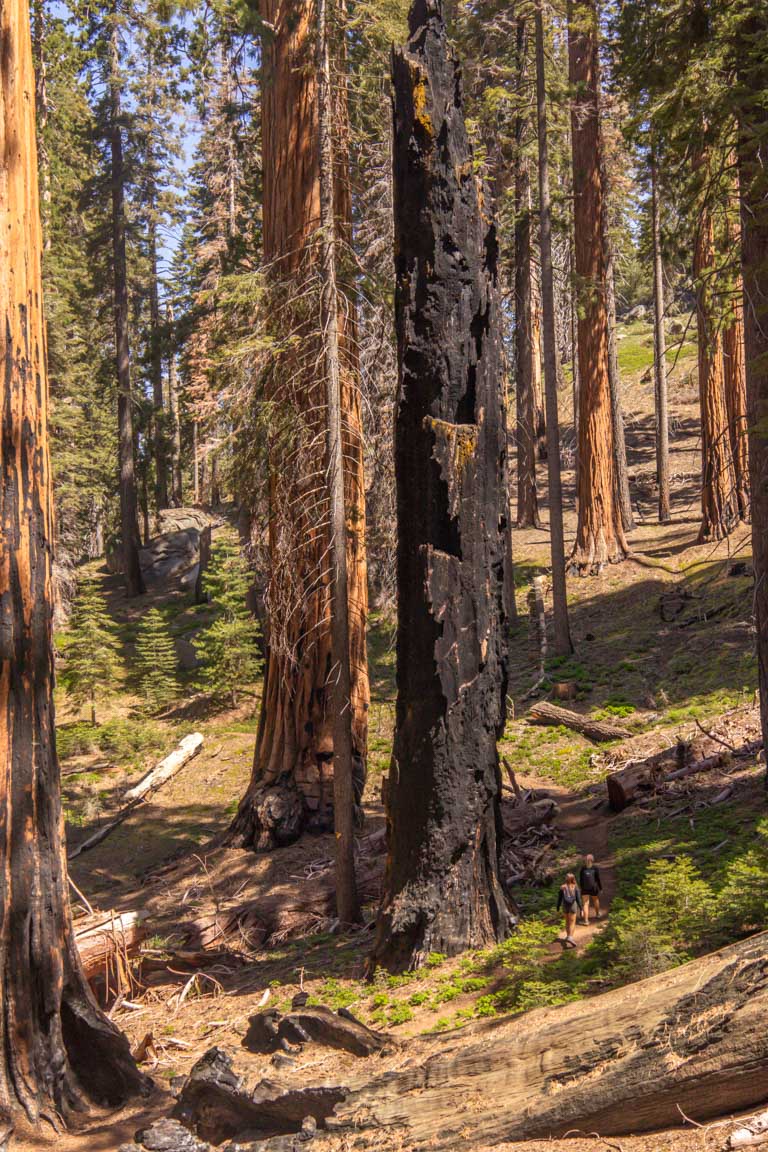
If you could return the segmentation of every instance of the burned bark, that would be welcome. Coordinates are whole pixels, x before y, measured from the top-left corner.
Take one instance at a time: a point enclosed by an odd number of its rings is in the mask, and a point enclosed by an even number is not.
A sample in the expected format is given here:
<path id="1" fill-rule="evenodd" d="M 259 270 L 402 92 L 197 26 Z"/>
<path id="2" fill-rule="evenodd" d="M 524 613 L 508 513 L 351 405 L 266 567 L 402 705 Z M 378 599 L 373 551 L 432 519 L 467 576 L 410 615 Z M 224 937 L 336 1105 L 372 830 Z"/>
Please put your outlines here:
<path id="1" fill-rule="evenodd" d="M 433 950 L 449 954 L 504 938 L 510 917 L 498 877 L 500 776 L 496 743 L 504 724 L 507 663 L 503 601 L 506 523 L 504 486 L 505 450 L 496 313 L 497 243 L 495 229 L 484 210 L 464 123 L 459 67 L 450 52 L 441 7 L 437 0 L 417 0 L 411 11 L 409 44 L 393 56 L 396 267 L 396 313 L 399 360 L 399 398 L 395 442 L 398 522 L 398 606 L 396 727 L 388 798 L 389 850 L 385 890 L 371 962 L 393 969 L 409 968 Z"/>
<path id="2" fill-rule="evenodd" d="M 749 444 L 753 560 L 755 575 L 754 609 L 756 622 L 760 701 L 764 747 L 768 748 L 768 113 L 764 105 L 752 98 L 751 92 L 768 88 L 768 58 L 757 50 L 757 45 L 768 41 L 768 17 L 756 14 L 744 23 L 744 39 L 739 56 L 741 67 L 740 80 L 746 97 L 740 113 L 738 156 L 741 205 L 741 250 L 744 302 L 745 363 Z"/>
<path id="3" fill-rule="evenodd" d="M 597 572 L 606 564 L 624 560 L 627 550 L 619 505 L 616 496 L 613 418 L 609 372 L 608 318 L 606 299 L 606 270 L 603 237 L 604 192 L 602 174 L 598 92 L 598 21 L 594 0 L 568 0 L 569 75 L 574 91 L 571 114 L 575 238 L 575 268 L 579 300 L 578 331 L 579 378 L 580 382 L 578 424 L 578 524 L 572 560 L 581 573 Z"/>
<path id="4" fill-rule="evenodd" d="M 90 1100 L 117 1105 L 141 1087 L 143 1080 L 131 1058 L 127 1041 L 99 1010 L 84 977 L 70 916 L 54 725 L 52 621 L 52 492 L 48 445 L 48 399 L 41 276 L 41 239 L 35 136 L 35 87 L 31 54 L 29 15 L 26 0 L 10 0 L 0 6 L 0 283 L 3 339 L 3 363 L 0 384 L 0 998 L 0 1129 L 22 1114 L 34 1124 L 44 1117 L 52 1124 L 65 1121 Z"/>

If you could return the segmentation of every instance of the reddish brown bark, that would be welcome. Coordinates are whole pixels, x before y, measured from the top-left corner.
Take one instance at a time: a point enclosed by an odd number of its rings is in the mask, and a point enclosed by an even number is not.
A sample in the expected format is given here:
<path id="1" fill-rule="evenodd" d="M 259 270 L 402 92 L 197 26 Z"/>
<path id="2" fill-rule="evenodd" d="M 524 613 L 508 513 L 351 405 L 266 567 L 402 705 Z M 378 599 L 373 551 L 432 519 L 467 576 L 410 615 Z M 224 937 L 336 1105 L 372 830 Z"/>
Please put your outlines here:
<path id="1" fill-rule="evenodd" d="M 699 534 L 699 542 L 722 539 L 730 533 L 738 522 L 738 506 L 726 400 L 723 366 L 722 338 L 713 296 L 714 288 L 715 260 L 712 216 L 708 206 L 703 205 L 699 215 L 695 240 L 693 269 L 696 287 L 698 342 L 698 367 L 701 416 L 702 470 L 702 521 Z"/>
<path id="2" fill-rule="evenodd" d="M 45 1116 L 54 1125 L 91 1100 L 116 1105 L 141 1086 L 142 1080 L 130 1056 L 127 1041 L 99 1010 L 86 984 L 75 944 L 69 909 L 53 713 L 52 592 L 51 580 L 52 526 L 51 476 L 48 454 L 48 396 L 41 280 L 41 237 L 36 159 L 34 85 L 27 0 L 5 0 L 0 6 L 0 303 L 3 338 L 3 361 L 0 383 L 0 999 L 0 1144 L 14 1117 L 23 1114 L 34 1123 Z"/>
<path id="3" fill-rule="evenodd" d="M 314 3 L 303 0 L 289 7 L 275 0 L 261 0 L 260 14 L 274 31 L 265 37 L 263 59 L 264 251 L 272 282 L 274 336 L 287 342 L 275 361 L 269 380 L 270 397 L 296 421 L 275 431 L 271 450 L 269 644 L 264 694 L 251 783 L 230 831 L 233 839 L 261 850 L 297 837 L 304 828 L 327 829 L 333 825 L 333 721 L 331 694 L 330 580 L 328 506 L 324 498 L 325 386 L 318 318 L 317 280 L 320 256 L 317 235 L 320 219 L 320 156 L 317 111 L 316 36 Z M 350 634 L 352 731 L 357 792 L 363 789 L 369 693 L 365 637 L 367 610 L 364 485 L 353 305 L 342 274 L 338 286 L 344 303 L 339 316 L 339 335 Z M 334 117 L 336 169 L 335 201 L 339 250 L 343 252 L 350 236 L 351 202 L 346 163 L 347 109 L 344 85 L 336 84 Z"/>
<path id="4" fill-rule="evenodd" d="M 598 91 L 598 23 L 594 0 L 568 0 L 569 74 L 573 90 L 571 111 L 575 241 L 575 267 L 579 305 L 578 327 L 579 391 L 578 438 L 578 525 L 572 560 L 581 572 L 597 571 L 605 564 L 623 561 L 627 551 L 615 483 L 614 440 L 609 373 L 608 318 L 606 300 L 606 273 L 603 235 L 604 194 L 602 176 Z"/>
<path id="5" fill-rule="evenodd" d="M 735 282 L 733 295 L 728 305 L 730 316 L 726 318 L 723 335 L 724 386 L 738 506 L 740 519 L 749 521 L 750 511 L 748 433 L 743 310 L 743 279 L 739 272 Z M 739 232 L 729 218 L 726 231 L 726 245 L 728 258 L 734 243 L 738 250 Z"/>

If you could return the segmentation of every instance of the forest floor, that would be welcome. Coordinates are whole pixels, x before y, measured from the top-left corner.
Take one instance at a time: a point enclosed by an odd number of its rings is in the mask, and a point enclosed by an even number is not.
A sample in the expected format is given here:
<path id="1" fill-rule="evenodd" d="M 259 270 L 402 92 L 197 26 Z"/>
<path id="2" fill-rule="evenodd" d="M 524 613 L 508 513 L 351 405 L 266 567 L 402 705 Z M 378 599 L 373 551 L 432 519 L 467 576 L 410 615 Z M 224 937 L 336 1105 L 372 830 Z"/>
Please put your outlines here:
<path id="1" fill-rule="evenodd" d="M 432 954 L 418 973 L 363 979 L 370 932 L 337 933 L 330 913 L 302 908 L 268 940 L 243 916 L 236 931 L 216 943 L 225 953 L 197 979 L 173 968 L 173 954 L 206 925 L 240 907 L 285 893 L 286 902 L 328 872 L 333 838 L 317 835 L 263 857 L 217 845 L 248 782 L 257 723 L 259 686 L 234 709 L 211 700 L 194 685 L 193 638 L 208 610 L 179 591 L 151 597 L 168 622 L 184 664 L 178 705 L 161 717 L 142 716 L 129 674 L 93 729 L 59 701 L 59 733 L 69 845 L 76 846 L 119 807 L 122 793 L 185 734 L 198 730 L 205 736 L 203 751 L 99 845 L 71 862 L 73 880 L 97 908 L 145 911 L 155 963 L 113 1015 L 134 1046 L 152 1033 L 146 1069 L 160 1087 L 149 1107 L 91 1121 L 82 1136 L 34 1137 L 26 1147 L 114 1149 L 151 1115 L 168 1114 L 171 1098 L 166 1087 L 215 1043 L 229 1049 L 248 1084 L 275 1074 L 268 1058 L 249 1053 L 241 1046 L 249 1018 L 263 1002 L 285 1010 L 301 984 L 316 1003 L 351 1009 L 364 1022 L 404 1038 L 453 1030 L 485 1017 L 564 1003 L 649 974 L 647 965 L 676 963 L 763 925 L 768 888 L 768 822 L 764 818 L 763 766 L 753 758 L 730 761 L 613 816 L 605 803 L 605 776 L 627 760 L 711 733 L 735 747 L 759 732 L 751 611 L 748 528 L 717 544 L 697 544 L 700 465 L 693 346 L 684 342 L 671 380 L 673 521 L 660 527 L 655 512 L 650 327 L 641 323 L 622 327 L 621 349 L 629 462 L 639 526 L 630 536 L 633 558 L 594 577 L 569 579 L 569 605 L 576 653 L 570 660 L 547 660 L 548 680 L 572 686 L 567 706 L 620 724 L 632 733 L 626 742 L 597 746 L 567 729 L 534 727 L 526 721 L 527 694 L 539 676 L 538 642 L 528 631 L 526 599 L 533 575 L 548 568 L 547 530 L 519 530 L 514 541 L 520 622 L 511 641 L 510 717 L 500 749 L 524 784 L 546 790 L 558 801 L 560 842 L 550 858 L 550 886 L 514 890 L 523 917 L 518 932 L 504 945 L 451 960 Z M 394 632 L 391 622 L 379 615 L 372 620 L 369 647 L 372 694 L 365 836 L 382 830 L 381 779 L 388 766 L 394 716 Z M 603 869 L 608 917 L 577 932 L 578 949 L 562 951 L 554 898 L 561 879 L 589 850 Z M 722 1130 L 687 1130 L 607 1141 L 591 1136 L 499 1146 L 503 1148 L 683 1152 L 723 1147 Z M 98 571 L 129 662 L 138 615 L 147 605 L 123 600 L 119 579 Z M 340 1075 L 350 1057 L 321 1048 L 295 1070 L 320 1081 Z M 729 878 L 740 869 L 761 896 L 746 909 L 729 892 Z M 670 926 L 703 896 L 707 894 L 690 940 L 676 940 Z M 565 500 L 573 507 L 573 473 L 565 470 Z M 634 947 L 636 923 L 643 925 L 643 950 Z M 576 518 L 567 515 L 566 536 L 572 540 Z M 568 434 L 568 395 L 563 394 L 564 426 Z M 726 802 L 710 802 L 730 787 Z"/>

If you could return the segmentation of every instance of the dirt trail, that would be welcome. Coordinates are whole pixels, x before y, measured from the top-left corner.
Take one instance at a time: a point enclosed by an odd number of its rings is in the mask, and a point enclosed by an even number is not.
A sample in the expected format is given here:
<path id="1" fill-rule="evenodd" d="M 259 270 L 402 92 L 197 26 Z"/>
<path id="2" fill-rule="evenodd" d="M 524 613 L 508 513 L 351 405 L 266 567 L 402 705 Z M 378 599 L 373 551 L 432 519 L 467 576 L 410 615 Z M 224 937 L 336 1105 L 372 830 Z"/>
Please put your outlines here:
<path id="1" fill-rule="evenodd" d="M 604 801 L 599 803 L 593 794 L 583 794 L 575 793 L 542 778 L 521 776 L 519 780 L 523 787 L 544 789 L 557 803 L 560 809 L 556 824 L 564 842 L 574 844 L 582 857 L 592 853 L 600 870 L 603 887 L 601 898 L 601 921 L 592 920 L 588 926 L 577 923 L 575 938 L 578 949 L 582 949 L 605 927 L 606 915 L 610 909 L 616 886 L 614 859 L 609 851 L 608 832 L 611 816 Z M 558 954 L 561 946 L 560 942 L 553 947 L 553 953 Z M 564 876 L 560 879 L 556 878 L 556 889 L 563 880 Z"/>

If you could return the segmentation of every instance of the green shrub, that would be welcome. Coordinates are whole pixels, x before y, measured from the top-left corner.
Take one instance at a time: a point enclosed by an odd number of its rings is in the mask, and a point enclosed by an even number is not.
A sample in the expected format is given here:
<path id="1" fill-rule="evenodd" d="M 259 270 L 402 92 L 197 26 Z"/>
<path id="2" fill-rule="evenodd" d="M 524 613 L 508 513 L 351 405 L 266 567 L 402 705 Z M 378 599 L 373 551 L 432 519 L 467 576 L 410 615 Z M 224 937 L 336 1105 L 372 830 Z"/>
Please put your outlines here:
<path id="1" fill-rule="evenodd" d="M 521 1011 L 525 1011 L 541 1007 L 555 1006 L 569 1002 L 579 998 L 580 992 L 578 988 L 563 981 L 557 980 L 548 981 L 530 980 L 524 982 L 517 991 L 516 1000 L 516 1008 Z"/>

